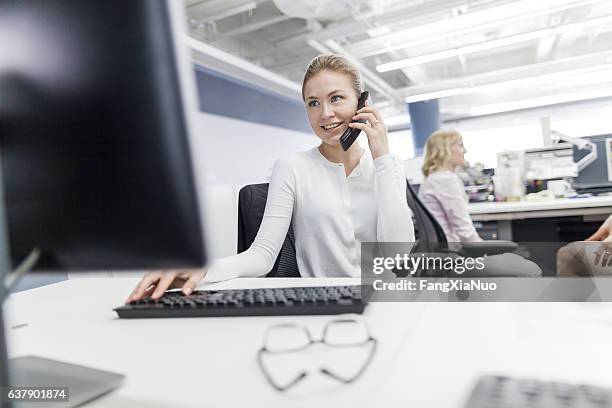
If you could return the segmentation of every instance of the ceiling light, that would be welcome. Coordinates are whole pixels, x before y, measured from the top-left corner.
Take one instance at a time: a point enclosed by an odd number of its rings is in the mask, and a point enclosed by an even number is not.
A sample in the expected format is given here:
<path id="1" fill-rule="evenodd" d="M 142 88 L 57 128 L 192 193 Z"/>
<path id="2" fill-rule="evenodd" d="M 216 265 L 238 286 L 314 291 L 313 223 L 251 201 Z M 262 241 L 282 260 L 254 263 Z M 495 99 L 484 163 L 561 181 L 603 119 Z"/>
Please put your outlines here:
<path id="1" fill-rule="evenodd" d="M 414 95 L 405 98 L 405 102 L 410 103 L 442 98 L 447 97 L 470 93 L 472 88 L 454 88 L 450 89 L 444 90 Z"/>
<path id="2" fill-rule="evenodd" d="M 562 94 L 550 95 L 523 100 L 477 106 L 470 108 L 469 111 L 470 115 L 477 116 L 498 113 L 513 111 L 557 104 L 608 97 L 612 97 L 612 88 L 606 88 L 589 91 L 564 93 Z"/>
<path id="3" fill-rule="evenodd" d="M 454 57 L 460 55 L 470 54 L 514 44 L 529 41 L 567 32 L 580 30 L 586 28 L 598 26 L 612 22 L 612 16 L 606 16 L 576 23 L 568 24 L 552 28 L 539 30 L 498 39 L 474 44 L 466 46 L 418 56 L 378 65 L 375 69 L 379 72 L 384 72 L 422 64 L 424 63 L 442 60 Z"/>
<path id="4" fill-rule="evenodd" d="M 377 27 L 367 30 L 367 34 L 371 37 L 376 37 L 388 34 L 391 32 L 391 28 L 387 25 Z"/>
<path id="5" fill-rule="evenodd" d="M 587 79 L 592 82 L 597 80 L 604 81 L 609 80 L 612 76 L 612 64 L 603 64 L 601 65 L 593 66 L 554 72 L 551 73 L 504 81 L 468 87 L 461 87 L 448 89 L 413 95 L 406 97 L 405 101 L 409 103 L 460 95 L 470 94 L 480 92 L 490 92 L 530 85 L 541 84 L 547 82 L 564 80 L 564 85 L 569 86 L 580 84 L 580 81 L 569 82 L 573 77 L 588 74 Z"/>
<path id="6" fill-rule="evenodd" d="M 402 37 L 408 37 L 412 40 L 398 44 L 390 44 L 385 47 L 361 47 L 357 44 L 350 50 L 366 57 L 418 46 L 426 43 L 430 43 L 488 28 L 494 28 L 546 14 L 559 12 L 594 3 L 602 2 L 604 0 L 585 0 L 583 1 L 571 1 L 566 4 L 559 4 L 555 1 L 547 5 L 545 3 L 532 1 L 512 3 L 511 5 L 496 7 L 448 19 L 441 20 L 437 22 L 416 27 L 409 30 L 400 31 L 381 39 L 388 43 L 393 40 L 400 41 Z M 516 14 L 517 10 L 521 10 L 521 14 Z"/>

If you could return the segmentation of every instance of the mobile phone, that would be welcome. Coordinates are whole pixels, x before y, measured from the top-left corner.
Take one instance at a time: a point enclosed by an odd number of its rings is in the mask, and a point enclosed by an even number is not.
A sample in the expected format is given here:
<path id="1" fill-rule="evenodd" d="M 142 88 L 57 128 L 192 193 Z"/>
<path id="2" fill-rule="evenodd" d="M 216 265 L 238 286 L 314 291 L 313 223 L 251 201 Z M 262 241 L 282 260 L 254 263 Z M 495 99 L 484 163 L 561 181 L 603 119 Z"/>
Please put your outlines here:
<path id="1" fill-rule="evenodd" d="M 362 130 L 355 128 L 351 128 L 349 127 L 343 134 L 340 138 L 340 142 L 342 147 L 344 151 L 347 151 L 357 138 Z M 363 108 L 367 99 L 369 95 L 369 91 L 363 91 L 358 100 L 357 110 Z M 361 123 L 366 123 L 366 120 L 360 119 L 362 120 L 352 121 L 352 123 L 358 122 Z"/>

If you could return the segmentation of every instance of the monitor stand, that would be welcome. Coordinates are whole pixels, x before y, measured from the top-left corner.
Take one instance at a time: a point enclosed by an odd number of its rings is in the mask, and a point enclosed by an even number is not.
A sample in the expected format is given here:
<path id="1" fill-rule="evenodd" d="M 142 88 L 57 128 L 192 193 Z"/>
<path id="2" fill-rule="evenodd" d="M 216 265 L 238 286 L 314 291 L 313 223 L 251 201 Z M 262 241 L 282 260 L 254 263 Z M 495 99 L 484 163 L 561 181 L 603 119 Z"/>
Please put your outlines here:
<path id="1" fill-rule="evenodd" d="M 125 376 L 115 373 L 90 368 L 35 356 L 24 356 L 8 360 L 7 335 L 6 331 L 10 330 L 5 324 L 3 306 L 9 295 L 9 291 L 5 284 L 5 274 L 0 271 L 0 388 L 4 391 L 0 398 L 0 406 L 12 408 L 15 404 L 7 400 L 7 387 L 11 385 L 19 388 L 28 387 L 64 388 L 67 399 L 57 400 L 62 403 L 37 402 L 36 406 L 42 408 L 48 406 L 67 408 L 75 407 L 115 389 L 123 383 Z"/>

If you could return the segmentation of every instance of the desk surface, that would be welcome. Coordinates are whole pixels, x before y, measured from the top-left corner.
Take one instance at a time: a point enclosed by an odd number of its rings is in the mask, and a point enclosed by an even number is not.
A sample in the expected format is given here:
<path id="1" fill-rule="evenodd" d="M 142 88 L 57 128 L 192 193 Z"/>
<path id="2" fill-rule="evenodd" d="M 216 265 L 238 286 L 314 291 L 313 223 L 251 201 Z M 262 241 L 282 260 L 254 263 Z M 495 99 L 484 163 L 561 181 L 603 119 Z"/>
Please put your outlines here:
<path id="1" fill-rule="evenodd" d="M 5 308 L 8 327 L 28 323 L 25 327 L 9 330 L 9 355 L 14 356 L 34 354 L 122 373 L 127 376 L 125 385 L 92 403 L 87 407 L 167 407 L 236 406 L 247 403 L 269 407 L 303 406 L 406 407 L 461 407 L 472 385 L 481 373 L 501 373 L 570 381 L 582 381 L 612 387 L 612 304 L 475 303 L 372 303 L 363 315 L 380 344 L 372 365 L 358 382 L 350 386 L 340 385 L 315 375 L 286 394 L 277 393 L 266 383 L 257 366 L 255 357 L 266 328 L 278 322 L 298 321 L 319 335 L 323 324 L 332 318 L 323 316 L 289 317 L 256 317 L 126 320 L 119 320 L 111 309 L 120 304 L 137 280 L 132 278 L 89 278 L 72 280 L 12 295 Z M 350 281 L 341 279 L 238 279 L 211 285 L 217 288 L 345 284 Z"/>
<path id="2" fill-rule="evenodd" d="M 612 197 L 597 197 L 566 199 L 558 199 L 538 201 L 528 201 L 496 203 L 472 203 L 468 206 L 471 216 L 474 221 L 507 221 L 519 219 L 559 217 L 584 216 L 594 216 L 599 220 L 606 217 L 612 213 Z"/>
<path id="3" fill-rule="evenodd" d="M 570 209 L 585 208 L 612 207 L 612 197 L 608 196 L 602 197 L 570 198 L 536 201 L 500 202 L 476 203 L 470 203 L 468 206 L 470 214 L 483 214 L 502 213 L 522 211 L 534 211 L 553 210 Z"/>

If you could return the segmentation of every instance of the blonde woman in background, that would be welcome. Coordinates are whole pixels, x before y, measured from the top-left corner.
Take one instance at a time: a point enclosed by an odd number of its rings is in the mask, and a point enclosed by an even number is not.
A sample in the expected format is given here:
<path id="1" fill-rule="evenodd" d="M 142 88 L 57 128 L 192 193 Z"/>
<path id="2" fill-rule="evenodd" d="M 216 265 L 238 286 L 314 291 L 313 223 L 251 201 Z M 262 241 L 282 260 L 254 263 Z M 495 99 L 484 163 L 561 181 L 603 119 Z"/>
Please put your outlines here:
<path id="1" fill-rule="evenodd" d="M 449 243 L 472 242 L 482 241 L 474 227 L 468 211 L 468 199 L 462 182 L 458 175 L 454 172 L 456 168 L 465 164 L 464 156 L 465 152 L 461 135 L 457 130 L 438 130 L 429 137 L 426 145 L 425 158 L 422 170 L 426 177 L 419 190 L 419 198 L 427 207 L 442 227 Z M 484 260 L 485 269 L 470 276 L 506 276 L 537 277 L 542 275 L 542 270 L 537 264 L 514 253 L 505 253 L 497 255 L 486 256 Z"/>
<path id="2" fill-rule="evenodd" d="M 428 138 L 425 149 L 425 157 L 422 169 L 425 179 L 419 190 L 419 197 L 439 223 L 444 231 L 448 242 L 471 242 L 482 241 L 474 227 L 468 211 L 468 198 L 465 192 L 463 183 L 458 175 L 454 172 L 456 168 L 465 164 L 464 155 L 466 151 L 464 147 L 461 134 L 455 130 L 438 130 Z"/>

